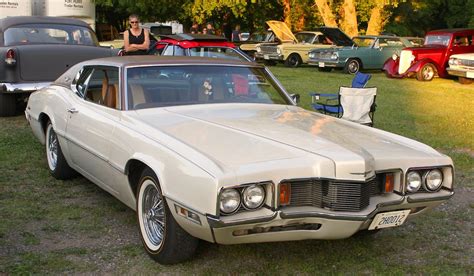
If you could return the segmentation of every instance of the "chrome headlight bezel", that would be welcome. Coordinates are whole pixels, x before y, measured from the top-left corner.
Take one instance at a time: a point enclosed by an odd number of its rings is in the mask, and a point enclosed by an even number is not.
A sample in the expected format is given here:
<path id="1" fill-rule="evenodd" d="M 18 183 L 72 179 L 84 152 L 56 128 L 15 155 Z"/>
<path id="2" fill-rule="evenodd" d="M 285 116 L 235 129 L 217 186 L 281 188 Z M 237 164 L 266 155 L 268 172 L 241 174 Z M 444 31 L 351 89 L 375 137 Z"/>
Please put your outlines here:
<path id="1" fill-rule="evenodd" d="M 279 56 L 280 55 L 282 54 L 282 50 L 278 47 L 276 48 L 276 52 Z"/>
<path id="2" fill-rule="evenodd" d="M 333 52 L 330 57 L 331 60 L 338 60 L 339 59 L 339 55 L 338 52 Z"/>
<path id="3" fill-rule="evenodd" d="M 259 54 L 261 51 L 261 47 L 260 46 L 256 46 L 256 50 Z"/>

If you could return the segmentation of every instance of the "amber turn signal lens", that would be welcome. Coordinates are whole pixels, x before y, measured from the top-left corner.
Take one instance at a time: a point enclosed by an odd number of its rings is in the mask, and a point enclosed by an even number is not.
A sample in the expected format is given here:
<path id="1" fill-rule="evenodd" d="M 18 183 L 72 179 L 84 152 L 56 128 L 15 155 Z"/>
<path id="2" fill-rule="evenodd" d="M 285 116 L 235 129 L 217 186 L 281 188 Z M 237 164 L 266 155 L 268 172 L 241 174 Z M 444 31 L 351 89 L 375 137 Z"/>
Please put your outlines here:
<path id="1" fill-rule="evenodd" d="M 284 183 L 280 184 L 280 205 L 287 205 L 290 203 L 291 193 L 291 185 L 287 183 Z"/>
<path id="2" fill-rule="evenodd" d="M 393 192 L 394 188 L 394 174 L 389 173 L 385 175 L 385 183 L 384 188 L 385 186 L 385 191 L 386 193 Z"/>

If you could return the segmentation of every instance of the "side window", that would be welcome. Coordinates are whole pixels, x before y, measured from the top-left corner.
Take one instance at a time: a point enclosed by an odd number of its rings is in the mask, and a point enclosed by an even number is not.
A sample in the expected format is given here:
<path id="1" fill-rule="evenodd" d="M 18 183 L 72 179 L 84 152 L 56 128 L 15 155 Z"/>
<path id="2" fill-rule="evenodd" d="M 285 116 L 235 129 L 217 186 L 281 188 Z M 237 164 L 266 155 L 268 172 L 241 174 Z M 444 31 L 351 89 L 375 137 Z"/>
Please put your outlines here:
<path id="1" fill-rule="evenodd" d="M 472 42 L 472 36 L 456 36 L 453 42 L 454 46 L 466 46 L 473 45 Z"/>
<path id="2" fill-rule="evenodd" d="M 164 50 L 161 55 L 166 56 L 173 56 L 174 54 L 174 50 L 176 46 L 172 45 L 168 45 Z"/>
<path id="3" fill-rule="evenodd" d="M 89 78 L 87 79 L 86 83 L 85 100 L 101 105 L 116 109 L 120 109 L 119 84 L 119 79 L 118 68 L 106 67 L 97 67 L 93 68 Z"/>

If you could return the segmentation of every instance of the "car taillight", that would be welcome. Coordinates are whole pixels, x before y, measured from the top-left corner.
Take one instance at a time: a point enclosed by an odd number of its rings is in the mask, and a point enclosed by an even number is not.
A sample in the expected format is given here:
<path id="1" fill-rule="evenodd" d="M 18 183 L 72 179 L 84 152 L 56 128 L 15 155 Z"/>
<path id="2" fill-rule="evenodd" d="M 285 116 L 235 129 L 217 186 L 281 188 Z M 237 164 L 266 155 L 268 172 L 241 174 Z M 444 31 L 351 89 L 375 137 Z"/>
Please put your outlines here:
<path id="1" fill-rule="evenodd" d="M 6 63 L 10 65 L 12 65 L 16 64 L 15 54 L 16 54 L 14 50 L 15 49 L 8 49 L 6 53 L 5 60 Z"/>

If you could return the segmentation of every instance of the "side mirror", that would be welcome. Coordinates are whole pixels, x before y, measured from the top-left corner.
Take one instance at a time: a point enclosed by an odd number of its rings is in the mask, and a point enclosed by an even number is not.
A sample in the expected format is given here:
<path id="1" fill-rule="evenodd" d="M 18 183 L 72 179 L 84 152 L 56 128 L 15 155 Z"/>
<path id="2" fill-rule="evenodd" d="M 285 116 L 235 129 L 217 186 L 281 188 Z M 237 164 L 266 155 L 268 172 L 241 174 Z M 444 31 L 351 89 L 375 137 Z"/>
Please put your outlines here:
<path id="1" fill-rule="evenodd" d="M 291 99 L 292 97 L 293 102 L 296 102 L 294 103 L 299 104 L 300 100 L 300 95 L 298 94 L 290 94 Z"/>

